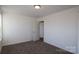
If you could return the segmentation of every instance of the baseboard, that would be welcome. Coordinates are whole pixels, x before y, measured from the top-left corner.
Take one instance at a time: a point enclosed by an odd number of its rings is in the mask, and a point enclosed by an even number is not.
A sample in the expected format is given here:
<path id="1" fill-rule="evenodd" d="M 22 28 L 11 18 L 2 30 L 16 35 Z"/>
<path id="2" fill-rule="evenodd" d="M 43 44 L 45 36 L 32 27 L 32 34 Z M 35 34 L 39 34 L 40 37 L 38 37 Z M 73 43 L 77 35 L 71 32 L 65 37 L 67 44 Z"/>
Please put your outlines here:
<path id="1" fill-rule="evenodd" d="M 23 42 L 14 43 L 5 45 L 2 46 L 5 46 L 14 45 L 22 43 L 29 42 L 30 41 L 23 41 Z M 29 40 L 32 41 L 34 40 Z"/>
<path id="2" fill-rule="evenodd" d="M 56 44 L 50 44 L 49 42 L 45 41 L 44 42 L 50 45 L 52 45 L 56 47 L 66 51 L 72 54 L 77 54 L 74 52 L 72 52 L 65 49 L 61 47 L 60 47 Z"/>

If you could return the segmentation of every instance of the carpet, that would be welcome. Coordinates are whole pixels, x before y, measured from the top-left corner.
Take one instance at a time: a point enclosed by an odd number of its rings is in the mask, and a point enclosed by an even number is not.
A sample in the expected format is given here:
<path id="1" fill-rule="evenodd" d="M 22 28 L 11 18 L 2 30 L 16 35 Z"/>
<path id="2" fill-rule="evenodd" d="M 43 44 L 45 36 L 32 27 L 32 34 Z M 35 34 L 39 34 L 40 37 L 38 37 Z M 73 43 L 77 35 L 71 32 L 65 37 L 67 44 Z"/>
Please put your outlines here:
<path id="1" fill-rule="evenodd" d="M 73 54 L 69 52 L 54 46 L 41 41 L 28 41 L 30 42 L 26 42 L 12 45 L 4 46 L 2 48 L 2 52 L 0 53 L 5 54 Z"/>

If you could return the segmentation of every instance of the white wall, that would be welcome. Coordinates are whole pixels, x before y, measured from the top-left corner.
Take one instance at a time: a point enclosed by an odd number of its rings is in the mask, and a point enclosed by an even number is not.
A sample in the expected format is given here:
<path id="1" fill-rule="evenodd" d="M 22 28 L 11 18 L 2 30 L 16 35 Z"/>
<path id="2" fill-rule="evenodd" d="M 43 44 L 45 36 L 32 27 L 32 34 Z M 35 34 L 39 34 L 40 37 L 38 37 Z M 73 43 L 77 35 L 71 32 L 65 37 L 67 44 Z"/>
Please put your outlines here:
<path id="1" fill-rule="evenodd" d="M 2 42 L 2 18 L 1 15 L 2 17 L 1 12 L 1 8 L 0 11 L 0 52 L 1 54 Z"/>
<path id="2" fill-rule="evenodd" d="M 5 12 L 3 13 L 3 45 L 17 44 L 16 43 L 26 42 L 26 41 L 36 40 L 38 37 L 36 36 L 37 35 L 37 32 L 35 32 L 37 30 L 37 27 L 35 27 L 35 24 L 37 24 L 37 23 L 35 23 L 36 22 L 36 19 L 35 18 L 29 17 L 28 16 L 25 16 L 20 14 L 12 13 L 11 12 L 9 13 L 9 12 Z M 35 31 L 33 30 L 36 29 Z M 35 34 L 34 33 L 35 32 Z M 34 31 L 34 32 L 33 31 Z"/>
<path id="3" fill-rule="evenodd" d="M 2 34 L 1 29 L 1 12 L 0 14 L 0 53 L 1 51 L 1 40 L 2 42 L 1 36 L 1 32 Z"/>
<path id="4" fill-rule="evenodd" d="M 78 30 L 77 35 L 78 33 L 77 37 L 78 41 L 77 39 L 77 53 L 79 53 L 79 8 L 77 9 L 78 11 L 78 13 L 77 17 L 78 15 L 77 20 L 78 18 L 77 23 L 77 32 Z"/>
<path id="5" fill-rule="evenodd" d="M 77 28 L 77 22 L 78 18 L 77 20 L 78 15 L 78 11 L 79 9 L 77 8 L 71 8 L 73 9 L 64 10 L 64 11 L 49 15 L 39 19 L 40 21 L 40 19 L 43 20 L 44 20 L 44 41 L 52 45 L 54 45 L 58 47 L 66 50 L 74 53 L 77 53 L 77 31 L 78 33 Z"/>
<path id="6" fill-rule="evenodd" d="M 39 23 L 36 17 L 33 21 L 33 25 L 32 30 L 33 28 L 32 33 L 33 33 L 32 36 L 33 34 L 33 39 L 34 41 L 39 40 L 40 37 L 39 32 Z"/>

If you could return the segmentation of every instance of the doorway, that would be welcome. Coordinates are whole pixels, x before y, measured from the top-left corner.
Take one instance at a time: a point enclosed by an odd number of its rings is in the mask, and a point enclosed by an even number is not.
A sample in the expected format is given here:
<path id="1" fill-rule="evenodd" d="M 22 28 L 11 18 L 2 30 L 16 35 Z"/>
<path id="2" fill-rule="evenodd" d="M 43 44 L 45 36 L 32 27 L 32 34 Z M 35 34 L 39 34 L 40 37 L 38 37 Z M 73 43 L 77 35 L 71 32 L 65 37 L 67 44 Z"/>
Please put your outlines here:
<path id="1" fill-rule="evenodd" d="M 40 21 L 40 41 L 44 41 L 44 21 Z"/>

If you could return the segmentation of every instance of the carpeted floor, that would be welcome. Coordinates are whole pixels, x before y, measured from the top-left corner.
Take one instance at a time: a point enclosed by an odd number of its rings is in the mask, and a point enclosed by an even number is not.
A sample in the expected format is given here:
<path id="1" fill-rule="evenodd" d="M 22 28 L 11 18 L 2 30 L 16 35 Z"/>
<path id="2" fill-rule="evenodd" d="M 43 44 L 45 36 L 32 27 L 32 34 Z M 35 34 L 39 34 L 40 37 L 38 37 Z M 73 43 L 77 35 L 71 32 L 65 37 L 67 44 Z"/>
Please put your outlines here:
<path id="1" fill-rule="evenodd" d="M 71 54 L 71 53 L 64 50 L 56 47 L 43 42 L 39 41 L 33 42 L 35 41 L 31 41 L 23 43 L 13 45 L 5 46 L 2 48 L 2 52 L 0 53 L 5 54 Z"/>

